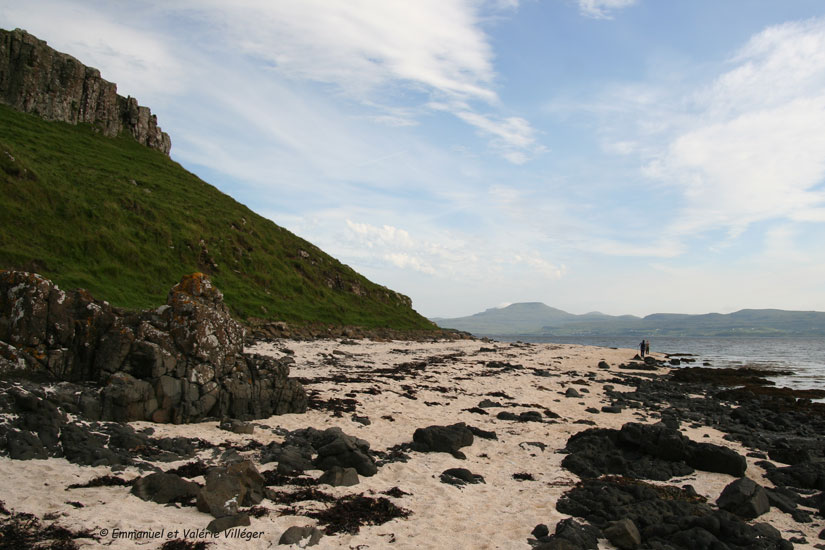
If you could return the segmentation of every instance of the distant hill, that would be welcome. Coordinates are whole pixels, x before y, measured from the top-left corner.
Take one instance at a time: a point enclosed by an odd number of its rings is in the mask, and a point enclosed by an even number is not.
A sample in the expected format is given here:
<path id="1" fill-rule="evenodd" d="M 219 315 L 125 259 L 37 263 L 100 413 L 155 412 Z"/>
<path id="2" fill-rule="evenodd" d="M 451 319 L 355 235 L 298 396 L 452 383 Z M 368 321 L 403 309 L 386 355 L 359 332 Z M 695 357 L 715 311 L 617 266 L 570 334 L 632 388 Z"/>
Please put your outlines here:
<path id="1" fill-rule="evenodd" d="M 308 242 L 259 215 L 181 167 L 167 156 L 171 142 L 148 109 L 116 94 L 114 85 L 101 79 L 99 73 L 22 31 L 0 32 L 0 269 L 19 269 L 41 273 L 66 289 L 83 288 L 116 306 L 137 309 L 165 304 L 167 291 L 186 274 L 205 271 L 225 296 L 225 301 L 236 317 L 286 321 L 295 324 L 316 323 L 399 329 L 435 329 L 434 325 L 412 309 L 410 298 L 372 282 Z"/>
<path id="2" fill-rule="evenodd" d="M 612 316 L 596 312 L 581 315 L 571 314 L 541 303 L 533 302 L 513 304 L 503 308 L 495 308 L 470 316 L 450 319 L 438 318 L 432 320 L 442 327 L 463 330 L 478 336 L 576 336 L 615 337 L 636 336 L 640 338 L 655 336 L 708 337 L 739 336 L 825 336 L 825 313 L 812 311 L 790 311 L 771 309 L 748 309 L 729 314 L 712 313 L 699 315 L 657 313 L 642 318 L 630 315 Z"/>

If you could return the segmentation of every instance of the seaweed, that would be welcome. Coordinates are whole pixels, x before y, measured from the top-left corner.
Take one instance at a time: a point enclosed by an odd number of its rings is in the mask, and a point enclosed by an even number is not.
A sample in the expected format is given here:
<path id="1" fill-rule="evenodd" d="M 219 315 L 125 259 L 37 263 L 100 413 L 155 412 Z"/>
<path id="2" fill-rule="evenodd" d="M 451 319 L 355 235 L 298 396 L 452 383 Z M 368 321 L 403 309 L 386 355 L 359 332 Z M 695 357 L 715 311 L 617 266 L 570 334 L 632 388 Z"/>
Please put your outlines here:
<path id="1" fill-rule="evenodd" d="M 45 525 L 36 517 L 32 514 L 24 513 L 11 513 L 2 506 L 2 511 L 7 517 L 0 519 L 0 550 L 19 550 L 27 548 L 36 548 L 40 550 L 79 550 L 79 546 L 75 543 L 74 539 L 82 538 L 98 540 L 98 537 L 88 530 L 80 531 L 73 531 L 56 524 Z"/>
<path id="2" fill-rule="evenodd" d="M 356 534 L 360 531 L 360 527 L 366 525 L 381 525 L 393 519 L 410 517 L 410 511 L 397 506 L 385 497 L 373 498 L 362 495 L 351 495 L 338 500 L 334 505 L 324 510 L 305 512 L 309 516 L 326 525 L 324 530 L 327 535 L 342 533 Z"/>
<path id="3" fill-rule="evenodd" d="M 131 486 L 134 481 L 128 481 L 116 476 L 104 475 L 105 476 L 100 476 L 82 484 L 72 484 L 67 487 L 67 489 L 89 488 L 94 487 L 123 486 Z"/>
<path id="4" fill-rule="evenodd" d="M 281 504 L 292 504 L 298 502 L 308 501 L 327 502 L 335 501 L 335 497 L 313 488 L 307 488 L 292 492 L 287 492 L 267 491 L 267 497 L 274 502 Z"/>
<path id="5" fill-rule="evenodd" d="M 182 465 L 165 473 L 174 474 L 186 478 L 192 478 L 200 476 L 204 476 L 205 477 L 210 467 L 206 465 L 203 461 L 199 460 Z"/>
<path id="6" fill-rule="evenodd" d="M 182 539 L 176 539 L 165 542 L 160 548 L 162 550 L 206 550 L 211 543 L 204 541 L 189 541 Z"/>

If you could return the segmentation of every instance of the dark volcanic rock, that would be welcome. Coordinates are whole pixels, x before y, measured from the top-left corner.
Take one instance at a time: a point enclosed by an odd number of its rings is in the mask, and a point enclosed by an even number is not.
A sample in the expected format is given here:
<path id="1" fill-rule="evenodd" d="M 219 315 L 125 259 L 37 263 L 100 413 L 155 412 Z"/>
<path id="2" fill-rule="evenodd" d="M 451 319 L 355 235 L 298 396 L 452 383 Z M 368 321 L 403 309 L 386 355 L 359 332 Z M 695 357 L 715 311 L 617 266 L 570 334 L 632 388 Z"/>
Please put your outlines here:
<path id="1" fill-rule="evenodd" d="M 358 474 L 355 468 L 342 468 L 338 466 L 333 466 L 330 470 L 326 471 L 318 480 L 318 484 L 325 484 L 333 486 L 350 486 L 357 485 L 359 482 Z"/>
<path id="2" fill-rule="evenodd" d="M 157 124 L 156 116 L 146 107 L 139 106 L 136 99 L 118 95 L 116 85 L 101 78 L 99 70 L 84 65 L 69 55 L 55 51 L 45 42 L 22 30 L 7 31 L 0 29 L 0 101 L 20 111 L 34 113 L 47 120 L 58 120 L 72 124 L 89 123 L 106 136 L 115 137 L 124 132 L 129 133 L 139 142 L 168 155 L 171 148 L 171 139 Z"/>
<path id="3" fill-rule="evenodd" d="M 663 481 L 675 476 L 689 475 L 695 468 L 741 476 L 747 467 L 745 458 L 726 448 L 710 444 L 693 442 L 676 430 L 663 424 L 647 425 L 635 423 L 627 423 L 619 430 L 594 428 L 572 435 L 565 449 L 570 453 L 561 464 L 581 477 L 597 477 L 603 474 L 612 474 Z"/>
<path id="4" fill-rule="evenodd" d="M 217 533 L 225 531 L 234 527 L 248 526 L 251 524 L 249 516 L 247 513 L 243 512 L 229 516 L 222 516 L 211 521 L 207 526 L 207 530 L 213 533 Z"/>
<path id="5" fill-rule="evenodd" d="M 200 442 L 183 438 L 153 438 L 145 433 L 137 432 L 130 426 L 117 423 L 88 423 L 81 421 L 71 422 L 60 408 L 54 406 L 50 399 L 61 400 L 51 386 L 48 393 L 38 384 L 27 381 L 9 382 L 0 380 L 0 411 L 12 414 L 0 420 L 0 451 L 6 451 L 11 458 L 22 459 L 62 457 L 73 463 L 92 466 L 101 465 L 134 464 L 143 459 L 157 461 L 178 460 L 192 456 Z M 69 391 L 80 391 L 79 387 L 69 384 Z M 65 384 L 60 391 L 67 389 Z"/>
<path id="6" fill-rule="evenodd" d="M 35 274 L 0 270 L 0 339 L 3 343 L 0 374 L 86 384 L 70 394 L 60 392 L 52 398 L 68 410 L 92 420 L 176 422 L 198 421 L 210 416 L 249 419 L 306 410 L 307 400 L 303 387 L 295 379 L 289 379 L 289 361 L 243 354 L 243 329 L 230 315 L 221 294 L 202 273 L 187 276 L 171 289 L 165 306 L 136 313 L 126 312 L 94 299 L 84 290 L 64 292 L 51 282 Z"/>
<path id="7" fill-rule="evenodd" d="M 755 518 L 767 512 L 770 507 L 768 496 L 764 488 L 748 478 L 740 478 L 725 487 L 717 501 L 719 508 L 726 510 L 744 518 L 751 519 Z"/>
<path id="8" fill-rule="evenodd" d="M 559 522 L 556 527 L 555 534 L 555 538 L 567 541 L 576 547 L 590 550 L 594 550 L 598 548 L 598 543 L 597 539 L 603 535 L 600 530 L 592 525 L 584 524 L 572 518 L 568 518 Z"/>
<path id="9" fill-rule="evenodd" d="M 463 458 L 464 455 L 458 450 L 463 447 L 472 445 L 474 438 L 472 431 L 463 423 L 457 423 L 449 426 L 440 426 L 436 425 L 423 428 L 416 429 L 413 435 L 413 450 L 424 452 L 446 452 Z"/>
<path id="10" fill-rule="evenodd" d="M 215 467 L 208 471 L 206 478 L 206 485 L 199 490 L 197 497 L 197 507 L 200 512 L 209 513 L 218 518 L 236 515 L 240 506 L 252 506 L 261 502 L 264 497 L 265 481 L 251 461 L 244 461 L 224 467 Z"/>
<path id="11" fill-rule="evenodd" d="M 613 522 L 603 531 L 606 538 L 614 545 L 618 548 L 624 550 L 632 550 L 638 547 L 641 543 L 641 536 L 636 526 L 633 521 L 627 518 Z"/>
<path id="12" fill-rule="evenodd" d="M 184 480 L 177 475 L 169 473 L 154 473 L 147 476 L 139 478 L 133 482 L 131 493 L 143 500 L 153 501 L 162 504 L 185 501 L 196 497 L 200 488 L 196 483 Z"/>
<path id="13" fill-rule="evenodd" d="M 377 467 L 374 460 L 369 451 L 370 446 L 368 442 L 346 434 L 338 428 L 328 428 L 313 441 L 313 445 L 317 450 L 318 455 L 313 464 L 324 470 L 328 470 L 334 467 L 347 468 L 354 468 L 358 474 L 365 476 L 374 476 L 377 472 Z"/>
<path id="14" fill-rule="evenodd" d="M 459 486 L 470 484 L 485 483 L 484 478 L 480 475 L 472 473 L 471 471 L 464 468 L 452 468 L 442 472 L 440 478 L 443 483 Z"/>
<path id="15" fill-rule="evenodd" d="M 779 486 L 787 486 L 805 489 L 810 489 L 825 490 L 825 462 L 807 462 L 769 470 L 766 475 L 773 483 Z"/>
<path id="16" fill-rule="evenodd" d="M 639 530 L 641 541 L 640 548 L 667 548 L 675 550 L 712 550 L 728 548 L 747 548 L 751 550 L 792 550 L 793 544 L 783 540 L 777 531 L 750 525 L 726 511 L 713 509 L 693 492 L 674 486 L 655 486 L 625 478 L 606 478 L 598 480 L 584 480 L 560 499 L 556 508 L 561 512 L 585 519 L 598 528 L 605 530 L 614 522 L 626 519 L 632 521 Z"/>
<path id="17" fill-rule="evenodd" d="M 279 545 L 285 545 L 300 544 L 304 539 L 308 539 L 305 546 L 313 546 L 317 545 L 323 535 L 320 530 L 313 526 L 292 526 L 285 531 L 281 536 L 278 542 Z"/>

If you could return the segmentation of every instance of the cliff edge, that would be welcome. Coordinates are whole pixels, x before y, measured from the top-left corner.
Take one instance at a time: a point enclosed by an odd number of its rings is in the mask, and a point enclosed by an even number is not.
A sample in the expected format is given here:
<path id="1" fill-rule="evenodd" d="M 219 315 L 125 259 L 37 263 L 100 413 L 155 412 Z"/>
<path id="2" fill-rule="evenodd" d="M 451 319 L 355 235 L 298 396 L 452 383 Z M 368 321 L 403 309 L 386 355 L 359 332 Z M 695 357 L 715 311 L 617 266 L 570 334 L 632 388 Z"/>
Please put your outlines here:
<path id="1" fill-rule="evenodd" d="M 45 119 L 67 122 L 71 124 L 88 123 L 107 136 L 114 137 L 125 131 L 142 144 L 168 155 L 171 148 L 171 138 L 157 125 L 157 120 L 148 107 L 140 106 L 135 98 L 118 96 L 116 85 L 103 79 L 97 69 L 86 66 L 72 56 L 54 50 L 43 41 L 21 29 L 10 31 L 0 29 L 0 101 L 19 111 L 36 114 Z"/>

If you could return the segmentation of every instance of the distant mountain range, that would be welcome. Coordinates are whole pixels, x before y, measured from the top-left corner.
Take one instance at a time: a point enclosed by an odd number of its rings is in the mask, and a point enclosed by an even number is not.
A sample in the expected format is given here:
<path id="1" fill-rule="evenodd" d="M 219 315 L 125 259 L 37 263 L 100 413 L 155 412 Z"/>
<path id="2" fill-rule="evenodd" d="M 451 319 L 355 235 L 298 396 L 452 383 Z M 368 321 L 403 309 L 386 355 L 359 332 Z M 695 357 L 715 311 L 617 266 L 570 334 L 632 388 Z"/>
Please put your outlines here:
<path id="1" fill-rule="evenodd" d="M 642 317 L 630 315 L 613 316 L 595 312 L 577 315 L 536 302 L 514 304 L 501 308 L 492 308 L 474 315 L 456 318 L 436 318 L 430 319 L 442 327 L 466 331 L 478 336 L 516 336 L 520 335 L 617 337 L 636 336 L 640 338 L 655 336 L 692 337 L 757 336 L 761 337 L 782 336 L 825 336 L 825 312 L 807 311 L 791 311 L 772 309 L 746 309 L 728 314 L 711 313 L 698 315 L 657 313 Z"/>

